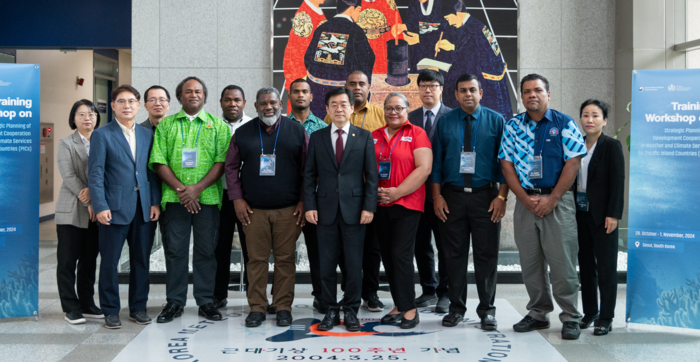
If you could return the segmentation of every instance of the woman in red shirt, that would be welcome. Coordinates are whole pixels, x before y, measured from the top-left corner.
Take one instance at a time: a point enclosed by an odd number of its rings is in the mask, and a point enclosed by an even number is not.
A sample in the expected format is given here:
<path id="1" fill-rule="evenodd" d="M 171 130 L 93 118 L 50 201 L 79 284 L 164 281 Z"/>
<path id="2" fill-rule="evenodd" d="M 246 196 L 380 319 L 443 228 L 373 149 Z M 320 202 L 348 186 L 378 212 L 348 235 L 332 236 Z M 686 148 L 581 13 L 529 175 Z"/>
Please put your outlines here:
<path id="1" fill-rule="evenodd" d="M 384 103 L 384 110 L 386 126 L 376 130 L 372 133 L 379 172 L 378 207 L 375 222 L 381 254 L 395 307 L 392 311 L 381 319 L 381 324 L 392 324 L 400 321 L 402 330 L 413 328 L 420 322 L 415 305 L 414 272 L 413 263 L 415 238 L 425 199 L 425 182 L 431 171 L 432 163 L 432 153 L 430 141 L 426 133 L 422 128 L 412 125 L 407 119 L 409 103 L 403 94 L 396 92 L 388 95 Z"/>

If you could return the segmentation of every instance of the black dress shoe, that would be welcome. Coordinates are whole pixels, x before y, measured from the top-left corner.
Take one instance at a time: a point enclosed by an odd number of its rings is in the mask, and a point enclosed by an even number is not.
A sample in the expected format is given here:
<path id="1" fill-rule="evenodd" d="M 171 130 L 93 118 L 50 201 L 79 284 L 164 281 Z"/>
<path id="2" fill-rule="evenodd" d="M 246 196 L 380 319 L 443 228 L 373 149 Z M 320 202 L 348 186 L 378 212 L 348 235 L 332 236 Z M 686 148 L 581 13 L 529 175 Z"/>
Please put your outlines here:
<path id="1" fill-rule="evenodd" d="M 457 313 L 449 313 L 448 315 L 444 317 L 442 321 L 442 325 L 448 327 L 454 327 L 458 325 L 459 323 L 463 321 L 463 317 L 461 314 Z"/>
<path id="2" fill-rule="evenodd" d="M 416 327 L 420 322 L 419 314 L 416 310 L 416 314 L 412 320 L 405 319 L 405 313 L 402 313 L 404 316 L 401 320 L 400 328 L 403 329 L 411 329 Z"/>
<path id="3" fill-rule="evenodd" d="M 571 321 L 567 321 L 569 322 L 563 322 L 563 325 L 561 333 L 562 335 L 562 339 L 573 340 L 575 340 L 579 338 L 580 334 L 579 324 L 577 322 Z"/>
<path id="4" fill-rule="evenodd" d="M 105 319 L 105 327 L 109 329 L 118 329 L 122 327 L 119 316 L 117 315 L 106 315 L 104 321 Z"/>
<path id="5" fill-rule="evenodd" d="M 579 324 L 580 329 L 586 329 L 593 323 L 599 319 L 599 314 L 591 315 L 587 314 L 582 318 Z"/>
<path id="6" fill-rule="evenodd" d="M 284 327 L 289 326 L 293 323 L 293 318 L 291 312 L 289 311 L 284 310 L 280 310 L 280 311 L 276 313 L 277 326 Z"/>
<path id="7" fill-rule="evenodd" d="M 352 310 L 345 310 L 344 313 L 344 324 L 348 332 L 356 332 L 360 331 L 361 327 L 360 323 L 354 311 Z"/>
<path id="8" fill-rule="evenodd" d="M 440 297 L 436 305 L 435 309 L 435 313 L 448 313 L 449 311 L 449 306 L 450 304 L 449 297 L 445 296 L 441 297 Z"/>
<path id="9" fill-rule="evenodd" d="M 276 314 L 276 312 L 275 308 L 271 303 L 269 306 L 268 304 L 267 310 L 266 310 L 268 314 L 272 314 L 272 315 Z"/>
<path id="10" fill-rule="evenodd" d="M 400 312 L 396 314 L 388 314 L 381 318 L 380 323 L 385 325 L 389 324 L 393 324 L 400 321 L 403 317 L 404 313 Z"/>
<path id="11" fill-rule="evenodd" d="M 224 298 L 224 299 L 219 300 L 215 300 L 214 303 L 215 307 L 218 309 L 225 308 L 227 305 L 227 299 Z"/>
<path id="12" fill-rule="evenodd" d="M 147 314 L 146 311 L 138 311 L 134 312 L 130 312 L 129 317 L 129 319 L 135 322 L 135 323 L 143 325 L 150 324 L 152 320 L 151 319 Z"/>
<path id="13" fill-rule="evenodd" d="M 424 294 L 417 298 L 416 298 L 414 302 L 416 307 L 426 307 L 430 305 L 436 304 L 438 300 L 437 296 L 433 294 L 432 295 L 428 294 Z"/>
<path id="14" fill-rule="evenodd" d="M 494 316 L 490 315 L 486 315 L 483 319 L 482 317 L 480 324 L 481 324 L 481 329 L 483 330 L 487 330 L 491 331 L 497 329 L 497 321 Z"/>
<path id="15" fill-rule="evenodd" d="M 338 311 L 334 310 L 329 310 L 326 314 L 323 320 L 318 324 L 317 329 L 323 331 L 327 331 L 332 330 L 335 325 L 340 325 L 340 320 L 339 316 Z"/>
<path id="16" fill-rule="evenodd" d="M 601 319 L 596 322 L 596 323 L 593 334 L 597 336 L 607 335 L 613 328 L 612 325 L 612 319 L 608 320 Z"/>
<path id="17" fill-rule="evenodd" d="M 222 315 L 218 310 L 213 303 L 209 303 L 198 307 L 200 308 L 199 309 L 198 314 L 201 316 L 205 316 L 206 319 L 215 321 L 219 321 L 222 319 Z"/>
<path id="18" fill-rule="evenodd" d="M 179 317 L 183 314 L 184 307 L 178 305 L 172 302 L 168 302 L 161 313 L 157 317 L 157 323 L 166 323 L 170 322 L 175 318 Z"/>
<path id="19" fill-rule="evenodd" d="M 261 312 L 251 312 L 247 317 L 245 320 L 246 326 L 247 327 L 259 327 L 266 318 L 265 314 Z"/>
<path id="20" fill-rule="evenodd" d="M 549 321 L 539 321 L 528 315 L 524 317 L 521 321 L 514 325 L 513 326 L 514 331 L 519 332 L 527 332 L 539 329 L 546 329 L 550 327 Z"/>

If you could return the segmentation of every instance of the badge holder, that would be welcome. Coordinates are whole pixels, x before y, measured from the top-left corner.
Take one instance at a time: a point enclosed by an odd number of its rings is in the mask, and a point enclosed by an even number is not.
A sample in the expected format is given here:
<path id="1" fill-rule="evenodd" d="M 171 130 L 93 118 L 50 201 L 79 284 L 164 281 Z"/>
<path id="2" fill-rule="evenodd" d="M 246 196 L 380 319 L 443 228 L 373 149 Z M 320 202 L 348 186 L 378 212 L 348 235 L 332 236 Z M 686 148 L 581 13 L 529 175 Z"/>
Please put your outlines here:
<path id="1" fill-rule="evenodd" d="M 589 210 L 589 203 L 587 197 L 587 193 L 585 192 L 577 192 L 577 197 L 576 206 L 578 211 L 583 211 L 588 212 Z"/>
<path id="2" fill-rule="evenodd" d="M 182 151 L 182 168 L 196 168 L 197 166 L 197 149 L 195 148 L 183 148 Z"/>
<path id="3" fill-rule="evenodd" d="M 476 152 L 461 152 L 460 159 L 460 174 L 474 174 L 475 170 Z"/>
<path id="4" fill-rule="evenodd" d="M 389 159 L 380 159 L 378 167 L 379 167 L 378 174 L 378 179 L 381 180 L 389 180 L 391 175 L 391 160 Z"/>
<path id="5" fill-rule="evenodd" d="M 543 175 L 543 171 L 542 166 L 543 168 L 542 157 L 540 156 L 534 156 L 532 161 L 530 163 L 531 169 L 528 175 L 528 178 L 533 179 L 542 179 Z"/>
<path id="6" fill-rule="evenodd" d="M 260 154 L 260 176 L 275 176 L 276 164 L 276 154 Z"/>

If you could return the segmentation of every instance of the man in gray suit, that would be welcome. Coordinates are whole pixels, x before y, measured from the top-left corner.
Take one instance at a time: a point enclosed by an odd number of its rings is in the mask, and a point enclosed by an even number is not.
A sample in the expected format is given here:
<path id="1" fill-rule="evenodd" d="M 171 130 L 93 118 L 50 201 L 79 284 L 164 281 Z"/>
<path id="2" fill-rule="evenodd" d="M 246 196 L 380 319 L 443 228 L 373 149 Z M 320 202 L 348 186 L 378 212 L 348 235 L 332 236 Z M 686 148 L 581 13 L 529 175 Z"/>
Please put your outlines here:
<path id="1" fill-rule="evenodd" d="M 415 257 L 422 289 L 422 295 L 415 300 L 416 307 L 425 307 L 437 303 L 435 313 L 448 313 L 449 303 L 447 273 L 441 241 L 441 236 L 438 229 L 439 221 L 434 212 L 430 177 L 426 182 L 426 188 L 425 211 L 422 215 L 416 236 L 415 251 Z M 410 123 L 424 129 L 432 141 L 440 117 L 452 109 L 445 106 L 441 101 L 441 97 L 444 85 L 444 78 L 439 72 L 432 70 L 422 70 L 417 79 L 422 106 L 408 114 Z M 437 250 L 439 282 L 436 277 L 435 270 L 435 257 L 432 245 L 431 230 L 435 238 Z"/>

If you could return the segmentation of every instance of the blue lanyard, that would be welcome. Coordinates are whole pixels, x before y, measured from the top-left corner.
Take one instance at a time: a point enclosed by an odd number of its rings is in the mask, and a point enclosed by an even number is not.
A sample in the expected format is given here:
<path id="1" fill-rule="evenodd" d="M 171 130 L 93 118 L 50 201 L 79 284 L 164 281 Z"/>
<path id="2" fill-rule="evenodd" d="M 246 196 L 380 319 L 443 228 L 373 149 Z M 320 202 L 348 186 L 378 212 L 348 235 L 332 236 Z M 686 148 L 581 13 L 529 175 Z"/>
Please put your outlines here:
<path id="1" fill-rule="evenodd" d="M 391 159 L 391 156 L 393 152 L 394 147 L 395 147 L 400 139 L 405 127 L 406 126 L 402 126 L 401 131 L 398 136 L 395 140 L 394 144 L 391 148 L 390 150 L 389 157 L 387 158 Z M 382 146 L 380 149 L 380 153 L 379 157 L 381 161 L 382 158 L 383 148 L 385 143 L 388 143 L 383 141 Z"/>
<path id="2" fill-rule="evenodd" d="M 183 150 L 185 147 L 184 131 L 182 123 L 183 123 L 181 119 L 181 128 L 182 146 Z M 197 148 L 198 142 L 199 133 L 200 133 L 203 122 L 204 121 L 201 121 L 200 126 L 198 130 L 195 144 L 195 148 Z"/>
<path id="3" fill-rule="evenodd" d="M 543 149 L 545 143 L 545 139 L 548 126 L 549 122 L 549 120 L 547 120 L 547 122 L 544 127 L 544 129 L 542 133 L 541 142 L 540 153 L 540 157 L 542 157 Z"/>
<path id="4" fill-rule="evenodd" d="M 475 152 L 476 139 L 478 131 L 480 121 L 480 117 L 477 121 L 476 129 L 474 133 L 473 140 L 472 144 L 473 148 L 472 152 Z M 464 125 L 462 125 L 462 130 L 461 134 L 462 138 L 462 152 L 464 152 Z M 471 127 L 470 125 L 470 121 L 465 120 L 465 124 L 469 123 L 468 126 Z M 460 109 L 460 115 L 461 113 L 461 107 Z"/>
<path id="5" fill-rule="evenodd" d="M 282 121 L 282 119 L 280 119 L 278 126 L 277 134 L 275 140 L 275 142 L 273 150 L 273 155 L 274 155 L 276 151 L 276 147 L 277 141 L 279 135 L 279 131 L 281 127 Z M 260 122 L 258 122 L 259 130 L 261 145 L 261 154 L 264 154 L 263 142 L 262 138 L 262 134 L 261 129 Z"/>

